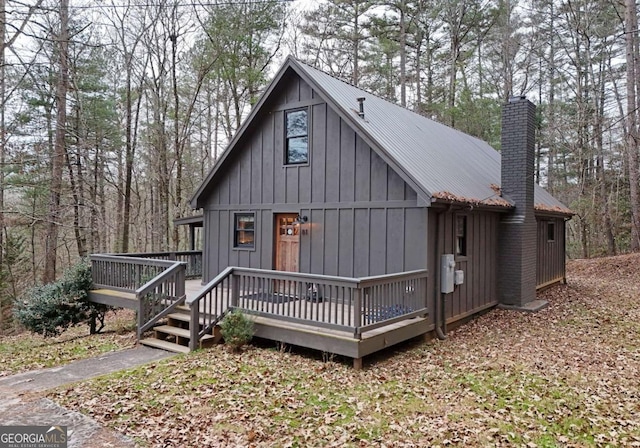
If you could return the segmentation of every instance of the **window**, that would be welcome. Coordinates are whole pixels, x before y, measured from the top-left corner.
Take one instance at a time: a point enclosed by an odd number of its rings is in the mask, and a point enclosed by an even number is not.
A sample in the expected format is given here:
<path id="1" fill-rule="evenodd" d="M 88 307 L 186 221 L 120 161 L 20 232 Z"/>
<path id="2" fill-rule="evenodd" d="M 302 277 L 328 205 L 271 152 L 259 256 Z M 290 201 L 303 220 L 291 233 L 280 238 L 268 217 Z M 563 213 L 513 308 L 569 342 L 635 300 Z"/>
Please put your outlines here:
<path id="1" fill-rule="evenodd" d="M 235 215 L 234 222 L 234 248 L 240 248 L 251 249 L 255 248 L 255 213 L 239 213 Z"/>
<path id="2" fill-rule="evenodd" d="M 456 226 L 455 230 L 456 242 L 456 255 L 461 256 L 467 256 L 467 216 L 456 216 Z"/>
<path id="3" fill-rule="evenodd" d="M 285 164 L 300 164 L 308 162 L 308 113 L 307 109 L 299 109 L 285 112 L 286 146 Z"/>
<path id="4" fill-rule="evenodd" d="M 281 217 L 279 221 L 278 231 L 280 236 L 295 236 L 299 235 L 300 225 L 296 221 L 295 216 L 290 216 L 286 217 Z"/>
<path id="5" fill-rule="evenodd" d="M 547 221 L 547 241 L 550 242 L 554 242 L 555 240 L 555 223 L 551 221 Z"/>

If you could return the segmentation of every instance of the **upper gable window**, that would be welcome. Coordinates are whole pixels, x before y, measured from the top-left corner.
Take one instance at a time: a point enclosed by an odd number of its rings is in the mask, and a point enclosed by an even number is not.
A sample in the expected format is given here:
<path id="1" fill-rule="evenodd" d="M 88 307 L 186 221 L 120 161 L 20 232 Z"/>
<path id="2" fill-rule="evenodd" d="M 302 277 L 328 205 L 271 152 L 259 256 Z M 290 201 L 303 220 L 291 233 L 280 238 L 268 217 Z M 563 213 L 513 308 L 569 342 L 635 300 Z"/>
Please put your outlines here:
<path id="1" fill-rule="evenodd" d="M 308 113 L 307 109 L 298 109 L 285 112 L 286 145 L 285 164 L 297 164 L 308 163 Z"/>

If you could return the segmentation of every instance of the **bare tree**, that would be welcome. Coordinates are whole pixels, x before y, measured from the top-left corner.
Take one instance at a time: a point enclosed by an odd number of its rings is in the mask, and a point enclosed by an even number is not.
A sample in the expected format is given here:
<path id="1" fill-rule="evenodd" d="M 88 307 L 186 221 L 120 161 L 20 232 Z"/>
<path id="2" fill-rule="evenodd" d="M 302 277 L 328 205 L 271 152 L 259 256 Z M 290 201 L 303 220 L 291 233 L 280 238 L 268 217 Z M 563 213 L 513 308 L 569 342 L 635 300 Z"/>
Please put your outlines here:
<path id="1" fill-rule="evenodd" d="M 638 87 L 640 72 L 640 55 L 638 37 L 638 28 L 637 9 L 635 0 L 626 0 L 624 17 L 626 50 L 626 90 L 627 94 L 626 137 L 630 191 L 631 225 L 631 243 L 630 247 L 632 251 L 640 250 L 640 181 L 639 150 L 639 141 L 640 135 L 638 127 Z"/>
<path id="2" fill-rule="evenodd" d="M 51 177 L 48 221 L 46 225 L 45 252 L 45 264 L 42 278 L 43 284 L 55 280 L 56 274 L 58 239 L 59 228 L 61 224 L 60 207 L 62 188 L 62 173 L 65 161 L 66 127 L 66 103 L 69 84 L 68 50 L 69 36 L 69 0 L 61 0 L 59 8 L 60 28 L 59 33 L 56 39 L 59 53 L 59 67 L 56 91 L 56 123 L 54 149 L 51 162 Z"/>

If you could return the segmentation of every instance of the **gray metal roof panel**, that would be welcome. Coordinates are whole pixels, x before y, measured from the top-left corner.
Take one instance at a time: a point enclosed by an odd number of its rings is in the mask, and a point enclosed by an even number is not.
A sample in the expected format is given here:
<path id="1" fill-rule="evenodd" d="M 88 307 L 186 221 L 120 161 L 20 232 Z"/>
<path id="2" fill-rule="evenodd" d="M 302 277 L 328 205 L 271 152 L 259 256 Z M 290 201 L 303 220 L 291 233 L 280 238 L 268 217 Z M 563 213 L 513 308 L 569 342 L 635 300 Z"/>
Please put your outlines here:
<path id="1" fill-rule="evenodd" d="M 501 201 L 495 187 L 500 185 L 500 154 L 486 142 L 423 116 L 360 89 L 348 83 L 293 59 L 294 64 L 327 96 L 326 100 L 334 104 L 362 131 L 372 138 L 380 149 L 391 159 L 430 196 L 444 195 L 472 201 Z M 542 188 L 536 185 L 535 194 L 535 204 L 550 211 L 567 211 L 566 207 Z M 365 97 L 364 118 L 358 117 L 358 101 L 359 97 Z"/>

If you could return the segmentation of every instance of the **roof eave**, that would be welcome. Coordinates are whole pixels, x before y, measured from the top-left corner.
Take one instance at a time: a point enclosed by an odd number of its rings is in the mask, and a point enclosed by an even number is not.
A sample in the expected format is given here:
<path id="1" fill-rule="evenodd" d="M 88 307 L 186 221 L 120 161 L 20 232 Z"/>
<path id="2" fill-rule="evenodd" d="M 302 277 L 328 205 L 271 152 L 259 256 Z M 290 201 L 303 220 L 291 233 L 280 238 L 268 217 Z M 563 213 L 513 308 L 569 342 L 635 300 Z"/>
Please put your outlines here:
<path id="1" fill-rule="evenodd" d="M 537 206 L 534 208 L 536 216 L 558 218 L 571 219 L 575 214 L 574 212 L 568 209 L 564 210 L 549 210 L 545 208 L 538 208 Z"/>
<path id="2" fill-rule="evenodd" d="M 488 211 L 500 213 L 506 213 L 512 211 L 515 207 L 511 205 L 487 204 L 470 202 L 451 200 L 436 198 L 432 198 L 432 206 L 437 207 L 456 207 L 467 208 L 470 210 L 484 211 Z"/>
<path id="3" fill-rule="evenodd" d="M 174 225 L 193 225 L 202 224 L 204 219 L 203 214 L 197 214 L 199 215 L 191 216 L 187 217 L 177 218 L 173 220 Z"/>

